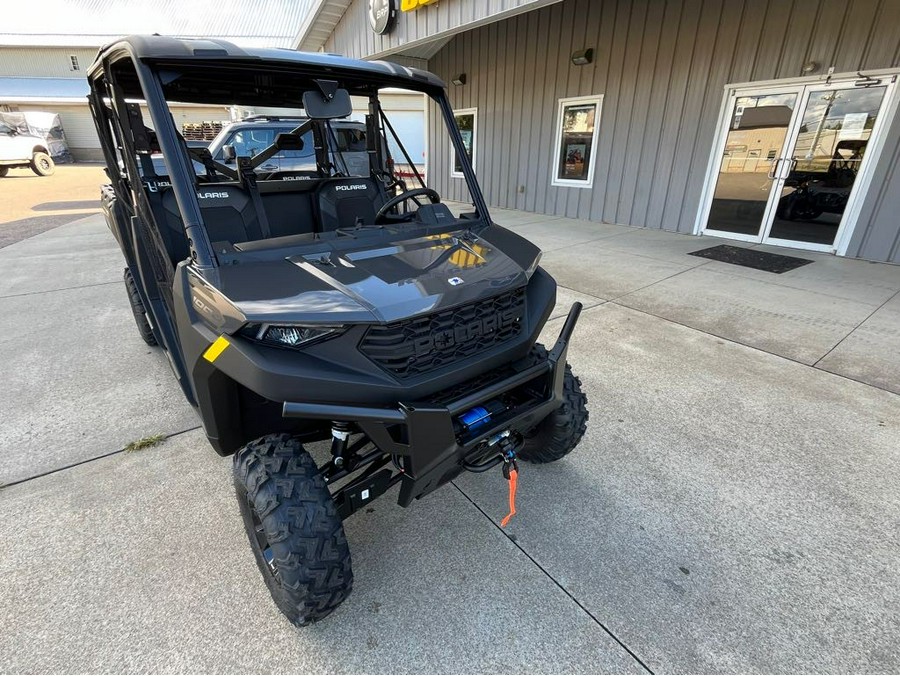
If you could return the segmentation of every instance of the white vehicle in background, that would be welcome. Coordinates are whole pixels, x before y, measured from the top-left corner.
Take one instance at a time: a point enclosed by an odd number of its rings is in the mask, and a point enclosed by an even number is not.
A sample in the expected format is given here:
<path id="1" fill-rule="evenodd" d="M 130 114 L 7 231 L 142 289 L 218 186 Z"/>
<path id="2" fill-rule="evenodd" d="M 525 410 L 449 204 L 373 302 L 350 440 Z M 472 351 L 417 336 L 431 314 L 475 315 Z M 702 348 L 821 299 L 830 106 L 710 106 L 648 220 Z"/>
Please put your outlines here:
<path id="1" fill-rule="evenodd" d="M 34 173 L 40 176 L 48 176 L 54 173 L 55 165 L 51 157 L 44 139 L 37 136 L 20 133 L 18 129 L 0 121 L 0 177 L 6 176 L 10 168 L 25 167 L 30 167 Z"/>

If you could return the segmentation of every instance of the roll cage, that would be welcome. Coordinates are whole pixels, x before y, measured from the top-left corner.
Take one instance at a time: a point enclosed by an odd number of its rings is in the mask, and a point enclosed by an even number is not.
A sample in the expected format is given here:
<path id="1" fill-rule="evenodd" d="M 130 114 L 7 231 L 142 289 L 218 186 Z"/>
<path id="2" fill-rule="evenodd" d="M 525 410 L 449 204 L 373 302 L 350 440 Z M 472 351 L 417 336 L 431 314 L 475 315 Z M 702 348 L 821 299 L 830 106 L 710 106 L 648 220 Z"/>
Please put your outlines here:
<path id="1" fill-rule="evenodd" d="M 369 104 L 366 119 L 370 172 L 391 190 L 397 185 L 385 153 L 387 144 L 374 141 L 396 133 L 379 105 L 378 89 L 395 87 L 422 92 L 437 104 L 462 168 L 475 207 L 474 228 L 479 220 L 487 223 L 488 213 L 445 94 L 443 82 L 430 73 L 383 62 L 359 62 L 332 55 L 299 53 L 286 50 L 243 50 L 225 41 L 169 39 L 156 36 L 131 36 L 102 48 L 88 72 L 90 87 L 89 99 L 112 183 L 118 195 L 131 195 L 127 216 L 155 224 L 156 218 L 145 191 L 138 183 L 142 175 L 153 172 L 150 154 L 156 150 L 163 153 L 168 171 L 167 184 L 176 200 L 191 262 L 199 271 L 215 269 L 219 262 L 204 220 L 198 189 L 223 177 L 249 187 L 251 196 L 259 194 L 253 169 L 265 160 L 265 156 L 290 143 L 307 123 L 278 138 L 274 145 L 250 158 L 239 158 L 236 170 L 213 160 L 205 149 L 189 148 L 181 136 L 168 109 L 167 100 L 203 104 L 227 100 L 246 105 L 300 107 L 302 92 L 315 88 L 320 81 L 335 82 L 352 95 L 368 97 Z M 328 137 L 334 133 L 327 121 L 310 122 L 316 147 L 317 172 L 329 176 L 340 173 L 341 157 L 335 157 Z M 153 265 L 158 282 L 164 287 L 172 285 L 174 265 L 159 260 Z M 159 258 L 169 249 L 159 227 L 134 235 L 149 237 Z M 136 100 L 145 100 L 154 131 L 144 125 Z M 206 177 L 196 175 L 191 160 L 199 161 L 207 168 Z M 415 166 L 407 154 L 406 163 Z"/>

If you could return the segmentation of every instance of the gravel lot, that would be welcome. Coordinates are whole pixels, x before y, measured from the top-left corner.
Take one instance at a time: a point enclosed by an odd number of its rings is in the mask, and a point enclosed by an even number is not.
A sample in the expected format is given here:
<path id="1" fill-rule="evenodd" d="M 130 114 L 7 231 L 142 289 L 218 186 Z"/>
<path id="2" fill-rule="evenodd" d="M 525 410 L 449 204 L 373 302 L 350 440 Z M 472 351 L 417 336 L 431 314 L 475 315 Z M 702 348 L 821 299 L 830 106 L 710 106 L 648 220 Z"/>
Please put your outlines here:
<path id="1" fill-rule="evenodd" d="M 83 163 L 71 165 L 58 165 L 54 174 L 48 177 L 39 177 L 28 168 L 12 169 L 6 177 L 0 179 L 0 230 L 0 248 L 97 212 L 99 208 L 99 187 L 108 180 L 100 163 Z"/>

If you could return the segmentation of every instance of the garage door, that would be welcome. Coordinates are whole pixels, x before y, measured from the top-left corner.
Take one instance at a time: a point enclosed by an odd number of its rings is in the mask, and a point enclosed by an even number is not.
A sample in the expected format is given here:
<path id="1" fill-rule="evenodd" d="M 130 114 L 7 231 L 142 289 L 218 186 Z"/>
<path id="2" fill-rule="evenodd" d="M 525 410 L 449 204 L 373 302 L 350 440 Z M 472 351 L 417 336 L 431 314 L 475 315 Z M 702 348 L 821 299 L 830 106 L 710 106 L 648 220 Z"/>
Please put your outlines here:
<path id="1" fill-rule="evenodd" d="M 95 127 L 86 102 L 82 105 L 61 105 L 41 104 L 35 109 L 58 114 L 71 152 L 76 160 L 101 160 L 100 146 Z"/>

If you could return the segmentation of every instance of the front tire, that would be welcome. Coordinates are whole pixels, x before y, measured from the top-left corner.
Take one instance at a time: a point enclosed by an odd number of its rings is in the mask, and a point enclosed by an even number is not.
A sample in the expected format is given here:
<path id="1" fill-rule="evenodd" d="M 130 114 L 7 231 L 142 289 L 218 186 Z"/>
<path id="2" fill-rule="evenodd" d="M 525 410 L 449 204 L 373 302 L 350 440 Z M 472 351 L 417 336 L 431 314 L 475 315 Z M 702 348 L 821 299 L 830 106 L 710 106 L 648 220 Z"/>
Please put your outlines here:
<path id="1" fill-rule="evenodd" d="M 312 458 L 297 440 L 286 434 L 264 436 L 244 446 L 234 455 L 234 479 L 240 511 L 257 564 L 276 605 L 294 625 L 305 626 L 324 618 L 345 600 L 352 590 L 353 578 L 350 553 L 340 517 L 325 482 Z"/>
<path id="2" fill-rule="evenodd" d="M 0 178 L 7 176 L 9 172 L 9 167 L 5 166 L 0 166 Z"/>
<path id="3" fill-rule="evenodd" d="M 518 454 L 521 459 L 535 463 L 548 463 L 561 459 L 575 448 L 584 435 L 589 414 L 587 407 L 587 397 L 581 389 L 581 381 L 572 371 L 571 366 L 566 364 L 565 370 L 562 405 L 526 434 L 523 446 Z M 544 359 L 547 351 L 540 346 Z"/>
<path id="4" fill-rule="evenodd" d="M 149 321 L 134 279 L 130 269 L 126 268 L 124 271 L 124 281 L 128 295 L 129 301 L 138 330 L 141 337 L 148 346 L 155 346 L 158 344 Z"/>
<path id="5" fill-rule="evenodd" d="M 55 170 L 55 165 L 52 159 L 47 153 L 41 152 L 37 152 L 33 154 L 30 166 L 33 172 L 39 176 L 49 176 L 53 174 Z"/>

